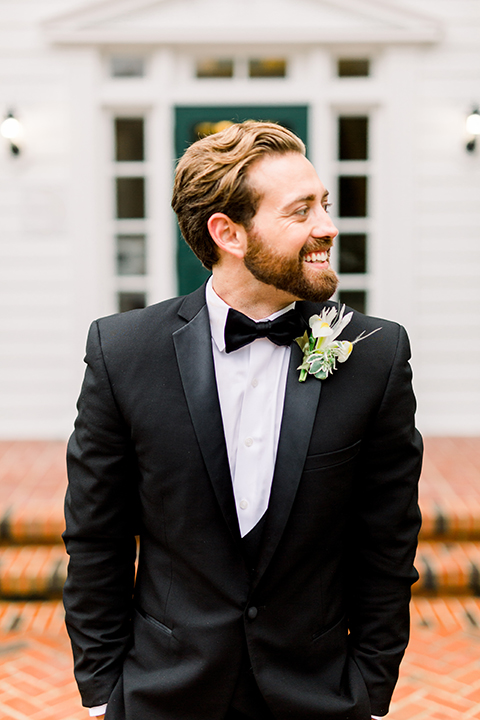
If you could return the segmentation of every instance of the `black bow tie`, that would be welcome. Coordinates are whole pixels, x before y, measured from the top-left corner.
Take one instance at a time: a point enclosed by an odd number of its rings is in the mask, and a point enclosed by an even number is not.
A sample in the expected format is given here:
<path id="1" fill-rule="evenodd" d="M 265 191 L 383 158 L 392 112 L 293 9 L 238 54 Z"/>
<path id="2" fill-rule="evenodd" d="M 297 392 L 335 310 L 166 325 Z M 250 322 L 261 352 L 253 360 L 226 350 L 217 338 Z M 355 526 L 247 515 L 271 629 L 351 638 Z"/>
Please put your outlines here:
<path id="1" fill-rule="evenodd" d="M 295 338 L 302 335 L 306 327 L 305 321 L 297 309 L 292 309 L 272 320 L 256 322 L 238 311 L 230 308 L 228 312 L 225 328 L 225 344 L 226 354 L 241 348 L 259 338 L 267 338 L 277 345 L 290 345 Z"/>

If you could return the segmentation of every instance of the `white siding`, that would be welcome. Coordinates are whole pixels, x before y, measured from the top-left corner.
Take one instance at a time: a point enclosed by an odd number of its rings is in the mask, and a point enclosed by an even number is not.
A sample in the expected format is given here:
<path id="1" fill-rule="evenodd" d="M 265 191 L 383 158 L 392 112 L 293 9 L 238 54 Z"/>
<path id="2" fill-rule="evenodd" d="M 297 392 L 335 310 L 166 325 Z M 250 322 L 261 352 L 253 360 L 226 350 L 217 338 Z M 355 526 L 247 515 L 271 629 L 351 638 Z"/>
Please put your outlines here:
<path id="1" fill-rule="evenodd" d="M 413 3 L 405 1 L 405 5 L 439 18 L 443 22 L 445 37 L 440 45 L 419 51 L 416 86 L 417 104 L 412 109 L 414 120 L 413 154 L 414 162 L 414 221 L 413 230 L 415 253 L 405 261 L 415 264 L 414 294 L 416 309 L 416 318 L 413 333 L 415 380 L 419 401 L 419 424 L 428 434 L 480 434 L 480 148 L 470 156 L 465 150 L 465 120 L 473 105 L 480 102 L 480 4 L 475 0 L 460 0 L 453 3 L 443 0 L 421 0 Z"/>
<path id="2" fill-rule="evenodd" d="M 70 433 L 81 376 L 84 341 L 90 319 L 112 311 L 109 270 L 112 260 L 105 242 L 109 200 L 106 184 L 105 116 L 117 108 L 123 96 L 103 83 L 103 53 L 94 47 L 50 46 L 39 22 L 44 18 L 82 4 L 79 0 L 3 0 L 0 36 L 0 114 L 13 107 L 24 127 L 21 157 L 11 157 L 6 140 L 0 141 L 0 438 L 64 438 Z M 480 148 L 470 156 L 465 151 L 465 119 L 473 104 L 480 104 L 480 2 L 474 0 L 396 0 L 397 7 L 437 19 L 444 28 L 443 40 L 435 44 L 392 46 L 374 51 L 378 73 L 372 98 L 378 135 L 375 141 L 377 182 L 375 216 L 373 312 L 405 322 L 412 340 L 415 382 L 419 403 L 419 426 L 427 434 L 480 434 Z M 169 50 L 151 53 L 155 88 L 139 89 L 137 104 L 151 113 L 152 164 L 161 169 L 153 175 L 151 192 L 162 201 L 152 214 L 155 244 L 151 262 L 158 285 L 149 289 L 152 299 L 160 299 L 173 291 L 174 240 L 168 203 L 172 136 L 170 100 L 200 102 L 205 89 L 199 91 L 192 83 L 177 84 L 170 74 L 179 67 Z M 305 76 L 280 99 L 284 102 L 309 102 L 316 127 L 321 127 L 321 137 L 312 137 L 313 154 L 320 171 L 332 130 L 328 119 L 334 116 L 336 90 L 328 76 L 328 54 L 340 48 L 319 48 L 310 55 L 315 61 L 304 63 L 299 44 L 291 50 L 298 66 L 321 77 L 326 84 L 311 89 Z M 279 101 L 278 88 L 257 90 L 259 100 Z M 219 101 L 241 101 L 242 84 L 236 86 Z M 332 153 L 325 162 L 324 180 L 332 181 Z M 331 107 L 321 104 L 328 86 Z M 338 95 L 338 104 L 343 107 L 345 97 Z"/>
<path id="3" fill-rule="evenodd" d="M 23 125 L 22 154 L 12 158 L 6 140 L 0 139 L 0 436 L 10 438 L 63 438 L 69 433 L 82 370 L 83 339 L 75 337 L 78 311 L 73 286 L 75 276 L 74 253 L 75 236 L 72 212 L 72 194 L 76 188 L 72 170 L 72 158 L 75 149 L 73 115 L 72 65 L 79 61 L 83 51 L 49 48 L 43 39 L 38 22 L 44 15 L 66 9 L 75 3 L 16 0 L 2 3 L 2 19 L 0 34 L 0 114 L 13 108 Z M 82 294 L 87 297 L 90 291 L 86 286 Z"/>

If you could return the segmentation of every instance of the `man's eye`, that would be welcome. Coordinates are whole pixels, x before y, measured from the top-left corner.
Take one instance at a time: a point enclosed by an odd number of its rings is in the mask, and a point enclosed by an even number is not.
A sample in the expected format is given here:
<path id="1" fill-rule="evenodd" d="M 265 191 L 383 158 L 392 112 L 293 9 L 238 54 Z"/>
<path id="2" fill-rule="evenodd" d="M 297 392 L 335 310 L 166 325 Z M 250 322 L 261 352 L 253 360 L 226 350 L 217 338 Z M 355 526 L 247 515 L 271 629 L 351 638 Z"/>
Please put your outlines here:
<path id="1" fill-rule="evenodd" d="M 332 205 L 332 203 L 327 203 L 323 205 L 324 210 L 328 213 L 329 211 L 329 209 Z"/>
<path id="2" fill-rule="evenodd" d="M 307 215 L 309 210 L 309 208 L 307 207 L 303 207 L 296 211 L 296 215 L 297 214 L 303 217 Z"/>

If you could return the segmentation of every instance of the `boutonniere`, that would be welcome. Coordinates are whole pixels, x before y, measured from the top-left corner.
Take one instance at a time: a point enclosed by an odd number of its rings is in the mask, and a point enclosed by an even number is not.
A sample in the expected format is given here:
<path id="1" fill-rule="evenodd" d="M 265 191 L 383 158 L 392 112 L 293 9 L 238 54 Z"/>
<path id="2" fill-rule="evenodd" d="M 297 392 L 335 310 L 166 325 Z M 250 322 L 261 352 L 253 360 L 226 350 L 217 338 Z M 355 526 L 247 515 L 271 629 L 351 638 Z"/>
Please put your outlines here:
<path id="1" fill-rule="evenodd" d="M 310 316 L 309 323 L 311 330 L 310 335 L 306 330 L 302 337 L 295 338 L 303 353 L 303 363 L 296 369 L 300 370 L 299 382 L 304 382 L 309 374 L 314 375 L 317 379 L 324 380 L 337 369 L 336 362 L 344 363 L 349 357 L 355 344 L 365 339 L 382 328 L 378 328 L 367 334 L 363 331 L 355 340 L 351 341 L 344 340 L 340 341 L 336 340 L 353 316 L 353 312 L 344 315 L 346 305 L 326 308 L 318 315 Z"/>

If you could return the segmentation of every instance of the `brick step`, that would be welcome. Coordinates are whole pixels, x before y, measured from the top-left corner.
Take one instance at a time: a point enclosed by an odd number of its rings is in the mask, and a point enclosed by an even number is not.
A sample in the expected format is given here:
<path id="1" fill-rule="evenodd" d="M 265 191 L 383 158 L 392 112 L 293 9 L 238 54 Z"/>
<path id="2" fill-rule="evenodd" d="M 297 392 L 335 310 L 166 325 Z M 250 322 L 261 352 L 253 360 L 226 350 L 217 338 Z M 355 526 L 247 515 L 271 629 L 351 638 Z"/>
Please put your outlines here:
<path id="1" fill-rule="evenodd" d="M 420 501 L 423 522 L 420 534 L 420 540 L 437 540 L 446 541 L 480 540 L 480 499 L 469 497 L 447 497 L 439 498 L 423 497 Z"/>
<path id="2" fill-rule="evenodd" d="M 62 602 L 58 599 L 52 600 L 24 600 L 18 601 L 0 600 L 0 636 L 10 634 L 28 633 L 36 636 L 47 635 L 51 637 L 57 637 L 63 635 L 65 630 L 65 615 Z"/>
<path id="3" fill-rule="evenodd" d="M 45 442 L 41 441 L 0 441 L 0 544 L 19 543 L 61 543 L 60 536 L 64 529 L 63 510 L 63 500 L 66 488 L 65 443 L 58 441 Z"/>
<path id="4" fill-rule="evenodd" d="M 7 599 L 48 599 L 60 597 L 65 579 L 68 559 L 64 549 L 61 545 L 29 545 L 25 546 L 0 546 L 0 598 Z"/>
<path id="5" fill-rule="evenodd" d="M 36 545 L 16 546 L 0 546 L 0 598 L 7 599 L 43 599 L 60 597 L 66 574 L 68 559 L 62 545 Z M 416 565 L 421 577 L 412 589 L 415 595 L 435 596 L 440 595 L 467 595 L 480 596 L 480 542 L 434 542 L 422 541 L 419 545 L 416 561 Z"/>
<path id="6" fill-rule="evenodd" d="M 63 500 L 58 500 L 54 505 L 28 501 L 9 508 L 0 508 L 0 544 L 62 544 L 61 535 L 64 529 Z M 421 504 L 423 522 L 420 536 L 420 540 L 457 541 L 480 541 L 480 502 L 470 502 L 458 498 L 445 504 L 425 497 Z"/>
<path id="7" fill-rule="evenodd" d="M 63 501 L 67 484 L 65 462 L 65 443 L 58 441 L 0 441 L 0 544 L 54 544 L 61 542 L 60 536 L 64 528 L 63 511 Z M 480 438 L 425 438 L 425 455 L 420 488 L 420 505 L 424 519 L 421 540 L 462 541 L 480 541 Z"/>
<path id="8" fill-rule="evenodd" d="M 13 506 L 0 508 L 0 545 L 11 544 L 62 544 L 61 535 L 64 529 L 63 506 L 63 498 L 58 498 L 55 503 L 41 503 L 31 500 L 21 501 Z M 420 536 L 420 540 L 457 541 L 480 541 L 480 501 L 459 498 L 442 500 L 434 500 L 430 498 L 423 498 L 421 502 L 423 521 Z"/>
<path id="9" fill-rule="evenodd" d="M 64 529 L 63 504 L 57 503 L 58 507 L 44 507 L 31 503 L 25 503 L 20 506 L 4 509 L 3 515 L 0 507 L 0 545 L 44 544 L 48 545 L 55 544 L 62 545 L 61 535 Z"/>
<path id="10" fill-rule="evenodd" d="M 420 541 L 418 549 L 415 564 L 420 575 L 420 579 L 412 588 L 414 595 L 469 595 L 480 596 L 480 542 L 444 542 Z"/>
<path id="11" fill-rule="evenodd" d="M 15 544 L 36 544 L 62 544 L 61 535 L 65 527 L 63 515 L 63 498 L 56 498 L 55 503 L 42 503 L 32 499 L 20 501 L 16 504 L 7 508 L 0 506 L 0 545 Z M 436 540 L 444 542 L 469 540 L 473 541 L 480 540 L 480 502 L 475 499 L 449 498 L 444 501 L 424 497 L 421 501 L 423 521 L 420 536 L 420 540 Z"/>
<path id="12" fill-rule="evenodd" d="M 440 438 L 425 438 L 425 451 L 420 488 L 420 505 L 423 517 L 422 539 L 453 540 L 480 540 L 480 438 Z"/>
<path id="13" fill-rule="evenodd" d="M 27 505 L 6 510 L 3 515 L 0 506 L 0 545 L 12 545 L 41 544 L 48 545 L 57 544 L 62 545 L 61 535 L 64 529 L 63 503 L 57 507 L 33 508 Z M 468 507 L 466 502 L 460 507 L 458 502 L 455 508 L 443 508 L 435 503 L 424 502 L 421 506 L 423 521 L 420 537 L 422 541 L 456 542 L 469 541 L 480 541 L 480 506 Z"/>

